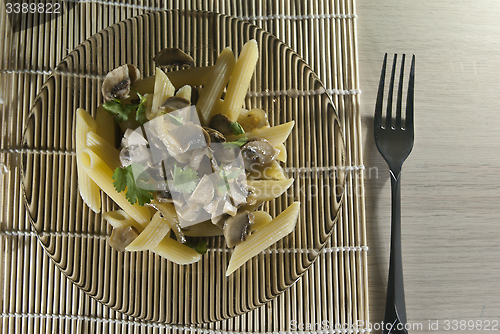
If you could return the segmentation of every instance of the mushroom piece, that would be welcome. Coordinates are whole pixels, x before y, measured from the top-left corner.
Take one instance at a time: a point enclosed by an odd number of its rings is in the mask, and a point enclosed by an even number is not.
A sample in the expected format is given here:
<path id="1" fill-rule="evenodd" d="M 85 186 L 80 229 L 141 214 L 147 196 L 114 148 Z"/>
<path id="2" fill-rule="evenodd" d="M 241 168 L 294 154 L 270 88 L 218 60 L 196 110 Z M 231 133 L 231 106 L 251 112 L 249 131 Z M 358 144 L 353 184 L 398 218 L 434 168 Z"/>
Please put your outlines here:
<path id="1" fill-rule="evenodd" d="M 251 172 L 256 171 L 261 172 L 275 160 L 277 156 L 277 152 L 275 148 L 265 139 L 255 139 L 249 141 L 241 147 L 241 152 L 245 165 L 246 170 Z"/>
<path id="2" fill-rule="evenodd" d="M 217 143 L 222 143 L 226 142 L 226 139 L 224 135 L 220 132 L 212 128 L 208 127 L 203 127 L 203 128 L 209 136 L 210 142 Z"/>
<path id="3" fill-rule="evenodd" d="M 209 204 L 212 200 L 214 196 L 215 191 L 214 186 L 208 175 L 204 175 L 201 179 L 189 198 L 188 202 L 193 202 L 204 206 Z"/>
<path id="4" fill-rule="evenodd" d="M 177 65 L 179 66 L 183 65 L 194 66 L 194 62 L 193 58 L 180 49 L 178 48 L 166 48 L 157 53 L 154 59 L 155 63 L 160 66 L 173 66 Z"/>
<path id="5" fill-rule="evenodd" d="M 160 190 L 155 192 L 155 198 L 158 202 L 163 203 L 173 203 L 173 201 L 172 196 L 170 192 L 165 190 Z"/>
<path id="6" fill-rule="evenodd" d="M 147 145 L 148 141 L 144 138 L 144 136 L 137 131 L 135 130 L 130 129 L 126 129 L 125 134 L 124 132 L 123 138 L 121 143 L 122 147 L 125 147 L 135 145 Z"/>
<path id="7" fill-rule="evenodd" d="M 231 123 L 232 123 L 231 119 L 226 116 L 222 114 L 217 114 L 212 117 L 212 118 L 209 123 L 209 127 L 214 129 L 218 131 L 224 135 L 232 135 L 233 133 L 232 129 L 231 128 Z"/>
<path id="8" fill-rule="evenodd" d="M 111 100 L 115 98 L 121 99 L 125 99 L 129 97 L 130 88 L 131 84 L 137 80 L 140 76 L 140 72 L 136 66 L 131 64 L 125 64 L 108 73 L 103 81 L 102 90 L 103 97 L 107 101 Z"/>
<path id="9" fill-rule="evenodd" d="M 190 101 L 181 97 L 173 96 L 168 98 L 158 107 L 163 110 L 161 111 L 164 112 L 169 113 L 169 112 L 185 108 L 190 106 L 191 105 Z"/>
<path id="10" fill-rule="evenodd" d="M 118 251 L 125 251 L 125 249 L 139 234 L 136 229 L 131 226 L 127 226 L 125 227 L 121 227 L 113 228 L 112 233 L 109 239 L 109 243 L 112 248 Z"/>
<path id="11" fill-rule="evenodd" d="M 193 124 L 184 124 L 186 125 L 179 126 L 168 132 L 162 140 L 171 155 L 175 157 L 180 154 L 185 153 L 189 150 L 207 146 L 206 136 L 204 131 L 199 125 Z"/>
<path id="12" fill-rule="evenodd" d="M 268 122 L 267 113 L 263 110 L 258 108 L 254 108 L 247 113 L 246 114 L 242 113 L 238 118 L 238 122 L 243 128 L 247 132 L 252 130 L 261 128 L 269 124 Z"/>
<path id="13" fill-rule="evenodd" d="M 229 187 L 229 191 L 230 195 L 234 202 L 235 206 L 239 207 L 243 205 L 249 204 L 255 200 L 250 196 L 254 193 L 254 189 L 246 184 L 242 179 L 238 177 L 233 180 L 228 181 Z"/>
<path id="14" fill-rule="evenodd" d="M 235 217 L 230 217 L 225 221 L 223 230 L 226 241 L 228 247 L 231 248 L 235 246 L 241 242 L 245 240 L 251 229 L 250 227 L 254 222 L 254 214 L 248 211 L 238 213 Z"/>

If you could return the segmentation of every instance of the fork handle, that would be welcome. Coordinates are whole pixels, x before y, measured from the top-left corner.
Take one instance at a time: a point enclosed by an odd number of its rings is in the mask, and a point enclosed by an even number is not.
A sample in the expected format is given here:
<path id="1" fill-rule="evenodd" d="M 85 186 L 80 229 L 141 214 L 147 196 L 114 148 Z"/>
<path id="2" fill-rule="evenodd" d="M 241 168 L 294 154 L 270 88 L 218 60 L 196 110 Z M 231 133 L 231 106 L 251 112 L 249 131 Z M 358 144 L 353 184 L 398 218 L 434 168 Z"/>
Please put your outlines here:
<path id="1" fill-rule="evenodd" d="M 402 258 L 401 235 L 401 176 L 400 168 L 398 171 L 391 169 L 391 189 L 392 193 L 391 197 L 392 201 L 391 222 L 391 236 L 390 257 L 388 281 L 386 305 L 384 320 L 384 327 L 383 334 L 394 333 L 407 333 L 405 327 L 407 323 L 404 291 L 403 272 Z"/>

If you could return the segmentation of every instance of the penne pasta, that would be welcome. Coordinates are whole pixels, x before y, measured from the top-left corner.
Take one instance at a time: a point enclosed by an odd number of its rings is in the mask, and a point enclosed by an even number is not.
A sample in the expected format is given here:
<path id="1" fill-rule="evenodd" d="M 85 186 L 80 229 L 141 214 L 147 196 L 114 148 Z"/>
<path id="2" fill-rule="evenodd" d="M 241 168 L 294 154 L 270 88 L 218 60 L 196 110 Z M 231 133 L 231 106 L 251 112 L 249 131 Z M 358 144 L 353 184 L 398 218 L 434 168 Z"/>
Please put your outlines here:
<path id="1" fill-rule="evenodd" d="M 194 263 L 201 259 L 202 255 L 195 250 L 173 239 L 168 236 L 166 236 L 156 247 L 152 249 L 153 252 L 166 259 L 180 265 L 184 265 Z"/>
<path id="2" fill-rule="evenodd" d="M 89 148 L 85 148 L 78 153 L 82 168 L 93 181 L 117 204 L 134 220 L 143 225 L 149 222 L 151 216 L 147 207 L 140 206 L 136 203 L 132 205 L 126 198 L 124 192 L 117 193 L 113 185 L 113 177 L 112 179 L 113 171 L 104 162 L 104 161 L 91 150 Z"/>
<path id="3" fill-rule="evenodd" d="M 89 148 L 95 153 L 114 171 L 117 167 L 121 167 L 119 156 L 120 152 L 112 145 L 103 138 L 94 132 L 91 131 L 87 133 L 86 143 L 88 148 Z"/>
<path id="4" fill-rule="evenodd" d="M 150 120 L 156 117 L 161 114 L 159 108 L 164 101 L 169 97 L 173 96 L 175 92 L 175 89 L 165 73 L 160 69 L 156 68 L 154 92 L 151 110 L 146 110 L 146 117 Z"/>
<path id="5" fill-rule="evenodd" d="M 294 202 L 274 219 L 266 225 L 254 233 L 247 237 L 247 239 L 236 246 L 235 247 L 226 271 L 226 276 L 230 275 L 237 269 L 250 259 L 289 234 L 294 230 L 297 222 L 300 210 L 300 202 Z"/>
<path id="6" fill-rule="evenodd" d="M 270 180 L 248 180 L 247 184 L 254 189 L 254 196 L 257 201 L 268 201 L 280 196 L 293 184 L 294 180 L 292 177 L 291 179 L 278 181 Z"/>
<path id="7" fill-rule="evenodd" d="M 97 129 L 96 127 L 95 133 L 97 134 L 110 144 L 114 146 L 115 144 L 115 127 L 113 126 L 114 122 L 114 116 L 105 110 L 101 104 L 97 109 L 96 118 L 96 123 Z"/>
<path id="8" fill-rule="evenodd" d="M 82 162 L 77 154 L 77 168 L 78 186 L 80 194 L 83 200 L 95 213 L 99 213 L 101 209 L 101 200 L 99 187 L 96 184 L 85 172 L 82 168 Z M 89 131 L 96 131 L 97 127 L 97 123 L 88 112 L 81 108 L 76 109 L 76 122 L 75 145 L 77 153 L 86 148 L 87 148 L 87 142 L 86 138 Z"/>
<path id="9" fill-rule="evenodd" d="M 117 210 L 115 211 L 111 211 L 103 213 L 103 217 L 113 228 L 126 227 L 131 226 L 135 228 L 140 233 L 145 227 L 139 224 L 128 215 L 125 211 L 121 210 Z"/>
<path id="10" fill-rule="evenodd" d="M 205 66 L 203 67 L 194 67 L 186 69 L 175 71 L 167 72 L 166 74 L 170 81 L 176 89 L 178 89 L 185 85 L 198 86 L 205 84 L 212 73 L 214 66 Z M 153 75 L 136 81 L 132 84 L 132 88 L 139 92 L 142 95 L 149 93 L 153 93 L 155 84 L 155 76 Z"/>
<path id="11" fill-rule="evenodd" d="M 258 46 L 256 40 L 252 39 L 244 45 L 238 59 L 235 64 L 233 72 L 226 91 L 222 113 L 235 122 L 238 118 L 240 111 L 244 104 L 246 95 L 250 85 L 251 78 L 252 78 L 259 55 L 258 50 Z"/>
<path id="12" fill-rule="evenodd" d="M 215 64 L 211 78 L 200 92 L 198 101 L 196 106 L 203 124 L 207 124 L 209 121 L 213 113 L 213 106 L 221 97 L 224 89 L 228 82 L 233 70 L 235 62 L 234 55 L 230 48 L 225 48 L 219 56 Z"/>
<path id="13" fill-rule="evenodd" d="M 158 211 L 157 211 L 149 223 L 144 229 L 124 250 L 130 251 L 134 251 L 149 250 L 155 248 L 162 240 L 167 235 L 170 230 L 169 225 L 165 222 L 166 218 Z"/>
<path id="14" fill-rule="evenodd" d="M 295 124 L 295 121 L 291 121 L 286 123 L 275 126 L 269 127 L 265 127 L 248 132 L 239 136 L 245 136 L 250 139 L 259 138 L 264 138 L 268 140 L 272 145 L 276 147 L 284 143 L 290 134 Z"/>
<path id="15" fill-rule="evenodd" d="M 282 162 L 286 162 L 287 156 L 287 151 L 285 146 L 282 142 L 282 144 L 275 146 L 275 148 L 278 152 L 278 154 L 276 158 L 277 160 Z"/>
<path id="16" fill-rule="evenodd" d="M 254 231 L 260 230 L 262 228 L 272 221 L 272 218 L 270 214 L 264 211 L 255 211 L 253 212 L 254 216 L 254 223 L 255 224 L 251 225 L 251 230 Z"/>
<path id="17" fill-rule="evenodd" d="M 283 169 L 277 161 L 273 161 L 270 166 L 264 168 L 263 172 L 258 170 L 251 171 L 249 175 L 248 174 L 249 179 L 256 180 L 277 180 L 281 181 L 283 180 L 287 180 L 287 178 L 284 173 Z"/>
<path id="18" fill-rule="evenodd" d="M 183 98 L 189 101 L 191 100 L 192 87 L 189 85 L 185 85 L 179 89 L 175 94 L 176 98 L 177 97 Z"/>

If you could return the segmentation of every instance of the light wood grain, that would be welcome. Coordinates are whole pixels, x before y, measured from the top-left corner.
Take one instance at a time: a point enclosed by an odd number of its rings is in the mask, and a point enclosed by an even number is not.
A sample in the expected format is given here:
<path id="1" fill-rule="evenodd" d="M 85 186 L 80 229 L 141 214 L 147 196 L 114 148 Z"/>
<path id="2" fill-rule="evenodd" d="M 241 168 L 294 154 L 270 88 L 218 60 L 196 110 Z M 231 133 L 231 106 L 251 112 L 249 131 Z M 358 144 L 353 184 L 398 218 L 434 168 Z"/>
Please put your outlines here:
<path id="1" fill-rule="evenodd" d="M 372 169 L 372 178 L 366 178 L 366 206 L 369 253 L 371 323 L 382 322 L 385 303 L 385 294 L 388 265 L 390 229 L 390 185 L 386 165 L 374 146 L 372 124 L 376 91 L 384 52 L 416 54 L 415 146 L 403 169 L 402 192 L 403 253 L 408 323 L 423 323 L 422 333 L 431 333 L 428 327 L 429 321 L 440 320 L 440 331 L 444 330 L 444 320 L 500 320 L 500 288 L 498 281 L 500 274 L 500 221 L 500 133 L 498 129 L 500 118 L 498 107 L 500 84 L 498 73 L 500 61 L 500 3 L 496 1 L 482 1 L 473 4 L 469 1 L 426 1 L 404 2 L 394 0 L 381 2 L 357 0 L 359 61 L 362 113 L 365 141 L 364 154 L 367 171 Z M 378 168 L 378 179 L 373 168 Z"/>

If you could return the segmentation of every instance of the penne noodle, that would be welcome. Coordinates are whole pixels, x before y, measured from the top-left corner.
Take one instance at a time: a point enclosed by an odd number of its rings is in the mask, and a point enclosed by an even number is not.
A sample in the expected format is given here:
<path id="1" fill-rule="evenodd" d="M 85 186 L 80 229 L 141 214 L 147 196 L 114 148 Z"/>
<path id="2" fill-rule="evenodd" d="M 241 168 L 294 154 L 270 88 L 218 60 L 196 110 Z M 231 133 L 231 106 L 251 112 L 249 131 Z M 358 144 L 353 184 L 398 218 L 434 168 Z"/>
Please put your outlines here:
<path id="1" fill-rule="evenodd" d="M 236 246 L 235 247 L 227 268 L 226 276 L 230 275 L 237 269 L 250 259 L 289 234 L 294 230 L 297 222 L 300 210 L 300 202 L 294 202 L 274 219 L 256 232 L 247 237 L 247 239 Z"/>
<path id="2" fill-rule="evenodd" d="M 248 186 L 254 188 L 254 196 L 257 201 L 267 201 L 271 200 L 280 196 L 293 184 L 294 180 L 292 177 L 291 179 L 278 181 L 270 180 L 248 180 L 247 182 Z"/>
<path id="3" fill-rule="evenodd" d="M 101 104 L 97 109 L 96 118 L 97 127 L 95 132 L 106 141 L 110 144 L 114 146 L 115 144 L 115 133 L 114 120 L 114 116 L 105 110 Z"/>
<path id="4" fill-rule="evenodd" d="M 78 154 L 83 169 L 94 182 L 117 204 L 134 220 L 143 225 L 149 222 L 151 216 L 147 207 L 140 206 L 136 203 L 132 205 L 126 198 L 124 192 L 117 193 L 113 185 L 113 171 L 106 165 L 104 161 L 91 150 L 87 148 L 80 151 Z"/>
<path id="5" fill-rule="evenodd" d="M 230 48 L 225 48 L 219 56 L 215 64 L 211 78 L 200 92 L 198 101 L 196 106 L 203 124 L 207 124 L 209 121 L 213 113 L 213 106 L 221 97 L 224 89 L 228 82 L 233 70 L 235 62 L 234 55 Z"/>
<path id="6" fill-rule="evenodd" d="M 117 210 L 115 211 L 111 211 L 103 213 L 103 218 L 114 228 L 133 226 L 138 232 L 141 232 L 144 228 L 144 226 L 140 225 L 127 214 L 122 210 Z"/>
<path id="7" fill-rule="evenodd" d="M 166 218 L 158 211 L 157 211 L 149 223 L 144 229 L 124 250 L 130 251 L 134 251 L 149 250 L 155 248 L 162 240 L 167 235 L 170 230 L 169 225 L 165 222 Z"/>
<path id="8" fill-rule="evenodd" d="M 260 230 L 262 228 L 272 221 L 272 218 L 270 214 L 264 211 L 255 211 L 253 212 L 254 216 L 254 223 L 255 224 L 251 225 L 251 230 L 254 231 Z"/>
<path id="9" fill-rule="evenodd" d="M 94 132 L 91 131 L 87 133 L 86 143 L 88 148 L 89 148 L 95 153 L 114 171 L 117 167 L 121 167 L 119 156 L 120 152 L 112 145 L 100 136 Z"/>
<path id="10" fill-rule="evenodd" d="M 152 249 L 153 252 L 166 259 L 180 265 L 184 265 L 194 263 L 201 259 L 202 255 L 195 250 L 173 239 L 168 236 L 166 236 L 156 247 Z"/>
<path id="11" fill-rule="evenodd" d="M 255 68 L 259 55 L 257 41 L 253 39 L 245 43 L 239 56 L 235 64 L 233 72 L 226 91 L 222 113 L 235 122 L 238 118 L 240 111 L 244 104 L 246 95 L 249 88 L 251 79 L 255 70 Z"/>
<path id="12" fill-rule="evenodd" d="M 183 98 L 189 101 L 191 101 L 191 97 L 192 89 L 190 85 L 185 85 L 179 89 L 175 94 L 176 98 L 177 97 Z"/>
<path id="13" fill-rule="evenodd" d="M 173 85 L 177 88 L 179 88 L 185 85 L 196 86 L 205 85 L 209 79 L 213 75 L 214 66 L 206 66 L 202 67 L 194 67 L 182 70 L 168 72 L 166 73 Z"/>
<path id="14" fill-rule="evenodd" d="M 213 66 L 205 66 L 203 67 L 194 67 L 186 69 L 175 71 L 167 72 L 166 74 L 170 81 L 174 86 L 177 89 L 185 85 L 198 86 L 205 84 L 212 73 L 213 69 Z M 154 92 L 155 79 L 154 75 L 138 80 L 133 83 L 131 87 L 137 91 L 142 95 Z"/>
<path id="15" fill-rule="evenodd" d="M 150 120 L 156 117 L 162 113 L 158 109 L 164 101 L 169 97 L 173 96 L 175 92 L 175 89 L 165 73 L 160 69 L 156 67 L 155 83 L 154 88 L 154 92 L 151 110 L 146 110 L 146 117 Z"/>
<path id="16" fill-rule="evenodd" d="M 248 174 L 249 179 L 254 180 L 287 180 L 287 178 L 284 173 L 283 169 L 277 161 L 273 161 L 271 165 L 267 167 L 265 167 L 263 171 L 255 170 L 251 171 L 249 175 Z"/>
<path id="17" fill-rule="evenodd" d="M 283 144 L 290 134 L 295 124 L 295 121 L 291 121 L 286 123 L 275 126 L 269 127 L 265 127 L 247 132 L 239 137 L 243 137 L 244 136 L 250 139 L 259 138 L 263 138 L 268 140 L 273 146 L 277 147 L 281 144 Z"/>
<path id="18" fill-rule="evenodd" d="M 77 154 L 77 168 L 78 186 L 80 194 L 83 200 L 95 213 L 99 213 L 101 209 L 101 200 L 99 187 L 96 184 L 85 172 L 82 168 L 82 162 Z M 87 148 L 87 142 L 86 138 L 89 131 L 96 131 L 97 127 L 97 123 L 88 112 L 83 109 L 79 108 L 76 111 L 76 123 L 75 144 L 77 153 Z"/>
<path id="19" fill-rule="evenodd" d="M 287 156 L 287 151 L 285 146 L 282 142 L 282 144 L 275 146 L 275 148 L 278 152 L 279 151 L 277 156 L 276 158 L 277 160 L 282 162 L 286 162 Z"/>

